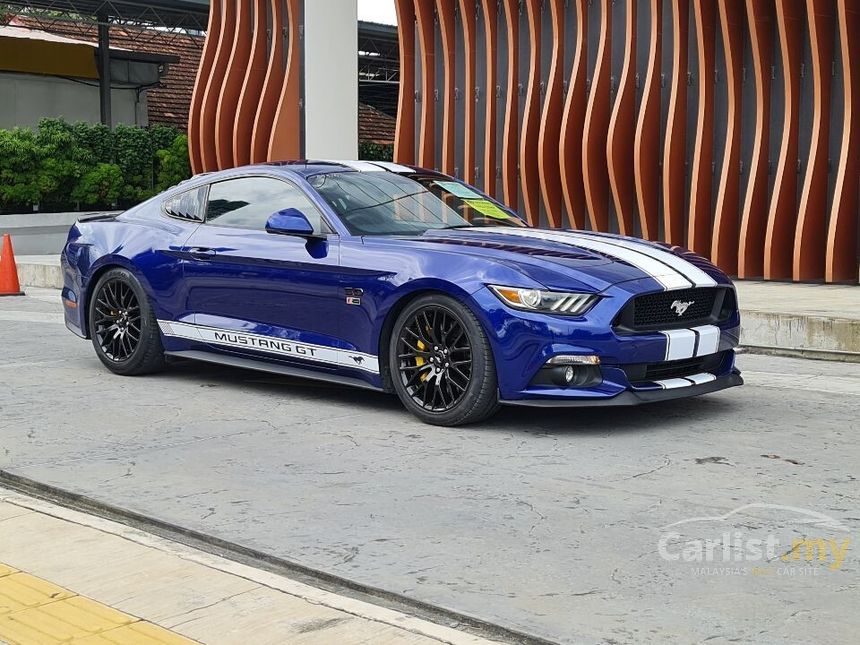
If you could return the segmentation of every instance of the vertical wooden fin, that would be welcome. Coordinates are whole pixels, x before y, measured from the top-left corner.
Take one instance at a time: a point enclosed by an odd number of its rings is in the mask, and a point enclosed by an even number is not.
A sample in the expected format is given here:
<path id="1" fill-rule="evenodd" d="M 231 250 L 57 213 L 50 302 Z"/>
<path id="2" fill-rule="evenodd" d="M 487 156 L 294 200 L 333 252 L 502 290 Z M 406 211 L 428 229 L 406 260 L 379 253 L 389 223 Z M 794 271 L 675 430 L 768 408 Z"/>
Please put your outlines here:
<path id="1" fill-rule="evenodd" d="M 690 191 L 690 209 L 687 247 L 696 253 L 706 256 L 710 256 L 711 246 L 712 216 L 713 162 L 714 69 L 715 62 L 716 8 L 714 0 L 694 0 L 694 13 L 696 32 L 698 67 L 697 83 L 698 89 L 696 128 Z"/>
<path id="2" fill-rule="evenodd" d="M 421 50 L 421 67 L 422 71 L 420 128 L 418 158 L 418 165 L 432 170 L 436 167 L 435 150 L 436 138 L 435 115 L 435 38 L 434 15 L 434 0 L 415 0 L 415 9 L 417 24 L 419 45 Z"/>
<path id="3" fill-rule="evenodd" d="M 201 156 L 201 169 L 208 172 L 221 169 L 218 163 L 216 144 L 217 131 L 216 126 L 216 120 L 219 108 L 219 97 L 229 58 L 235 33 L 234 29 L 236 9 L 236 0 L 222 0 L 221 9 L 220 31 L 218 35 L 217 49 L 212 64 L 211 72 L 208 76 L 200 111 L 200 120 L 199 145 Z"/>
<path id="4" fill-rule="evenodd" d="M 774 180 L 765 241 L 765 260 L 764 275 L 766 279 L 788 279 L 792 277 L 792 258 L 797 209 L 797 179 L 799 88 L 803 23 L 803 0 L 781 0 L 775 4 L 783 73 L 784 103 L 780 152 Z"/>
<path id="5" fill-rule="evenodd" d="M 221 31 L 221 23 L 223 11 L 222 0 L 211 0 L 209 14 L 206 38 L 204 44 L 193 90 L 189 112 L 188 129 L 188 143 L 191 168 L 194 174 L 205 171 L 202 160 L 202 140 L 203 132 L 201 118 L 204 97 L 214 62 Z"/>
<path id="6" fill-rule="evenodd" d="M 253 18 L 253 38 L 247 72 L 239 95 L 233 148 L 234 163 L 238 166 L 251 163 L 251 149 L 255 118 L 261 101 L 261 93 L 267 69 L 267 0 L 253 0 L 254 5 Z"/>
<path id="7" fill-rule="evenodd" d="M 860 148 L 860 3 L 855 0 L 837 0 L 839 36 L 843 71 L 844 121 L 836 177 L 834 198 L 830 214 L 826 255 L 826 277 L 827 282 L 858 281 L 858 219 L 860 215 Z"/>
<path id="8" fill-rule="evenodd" d="M 267 161 L 297 159 L 303 156 L 301 149 L 301 122 L 300 99 L 301 75 L 301 42 L 299 34 L 301 11 L 301 0 L 286 0 L 287 14 L 288 48 L 284 84 L 274 119 L 269 144 Z"/>
<path id="9" fill-rule="evenodd" d="M 219 96 L 219 108 L 216 115 L 216 152 L 219 168 L 231 168 L 237 165 L 233 153 L 239 97 L 247 74 L 250 60 L 253 31 L 253 8 L 250 0 L 235 0 L 237 7 L 232 50 L 231 50 Z"/>
<path id="10" fill-rule="evenodd" d="M 672 245 L 684 245 L 686 215 L 685 202 L 686 196 L 685 179 L 687 93 L 689 17 L 689 0 L 671 0 L 672 12 L 672 77 L 666 127 L 663 163 L 663 191 L 664 239 Z"/>
<path id="11" fill-rule="evenodd" d="M 737 273 L 740 196 L 741 112 L 743 33 L 743 0 L 722 0 L 719 4 L 719 19 L 726 63 L 727 109 L 724 148 L 716 205 L 711 252 L 711 259 L 732 276 Z"/>
<path id="12" fill-rule="evenodd" d="M 833 6 L 831 0 L 807 0 L 806 7 L 812 60 L 813 114 L 811 140 L 804 181 L 799 206 L 793 257 L 793 280 L 808 280 L 823 279 L 825 270 L 827 223 L 830 117 L 830 95 L 832 71 L 834 24 Z"/>
<path id="13" fill-rule="evenodd" d="M 475 144 L 476 136 L 475 128 L 476 106 L 476 9 L 475 0 L 459 0 L 460 11 L 464 40 L 464 90 L 463 94 L 464 106 L 464 150 L 463 161 L 464 167 L 461 172 L 464 181 L 470 184 L 475 184 L 476 158 Z"/>
<path id="14" fill-rule="evenodd" d="M 395 0 L 395 5 L 399 30 L 399 62 L 400 68 L 398 94 L 398 116 L 395 133 L 394 160 L 399 163 L 410 164 L 415 164 L 415 8 L 412 0 Z"/>
<path id="15" fill-rule="evenodd" d="M 257 163 L 265 162 L 268 158 L 268 151 L 273 123 L 285 76 L 284 45 L 283 31 L 284 27 L 284 13 L 282 9 L 284 0 L 270 0 L 271 20 L 271 43 L 269 51 L 265 76 L 254 121 L 253 130 L 251 138 L 251 163 Z"/>
<path id="16" fill-rule="evenodd" d="M 531 225 L 540 225 L 540 190 L 538 168 L 538 148 L 535 144 L 539 137 L 540 119 L 541 32 L 541 0 L 525 0 L 526 13 L 529 32 L 529 70 L 524 107 L 523 122 L 520 140 L 520 176 L 526 219 Z"/>
<path id="17" fill-rule="evenodd" d="M 484 179 L 483 188 L 485 193 L 493 197 L 497 195 L 496 167 L 497 125 L 497 99 L 496 90 L 498 76 L 496 62 L 498 47 L 498 5 L 497 0 L 481 0 L 483 14 L 485 35 L 485 99 L 486 103 L 484 149 L 483 155 Z"/>
<path id="18" fill-rule="evenodd" d="M 456 37 L 455 35 L 454 0 L 436 0 L 437 14 L 441 39 L 443 63 L 442 99 L 443 105 L 441 143 L 442 149 L 441 171 L 447 174 L 453 175 L 455 171 L 456 160 L 455 147 L 455 48 Z"/>
<path id="19" fill-rule="evenodd" d="M 583 169 L 585 194 L 591 230 L 607 231 L 609 226 L 609 185 L 606 149 L 610 109 L 611 55 L 611 0 L 600 0 L 600 29 L 596 63 L 587 104 L 585 119 L 585 136 L 582 143 L 584 163 Z"/>
<path id="20" fill-rule="evenodd" d="M 562 120 L 559 162 L 562 180 L 562 189 L 569 226 L 578 229 L 583 228 L 587 215 L 583 177 L 583 149 L 584 129 L 587 95 L 586 83 L 587 63 L 587 0 L 574 0 L 575 8 L 577 14 L 575 47 Z"/>
<path id="21" fill-rule="evenodd" d="M 541 192 L 550 227 L 558 228 L 562 226 L 562 194 L 559 161 L 559 142 L 564 99 L 563 92 L 565 32 L 564 0 L 550 0 L 549 4 L 553 38 L 552 56 L 538 140 L 539 157 L 538 166 Z"/>
<path id="22" fill-rule="evenodd" d="M 519 0 L 503 0 L 506 19 L 507 61 L 507 81 L 505 97 L 505 111 L 502 158 L 502 176 L 504 203 L 517 211 L 519 197 L 518 182 L 519 105 L 518 96 L 519 72 Z"/>
<path id="23" fill-rule="evenodd" d="M 636 190 L 633 157 L 633 145 L 635 137 L 635 91 L 637 32 L 637 2 L 627 2 L 625 8 L 624 52 L 622 69 L 615 100 L 608 128 L 608 136 L 606 147 L 610 185 L 620 233 L 624 235 L 636 235 Z"/>
<path id="24" fill-rule="evenodd" d="M 663 0 L 649 0 L 649 43 L 647 68 L 642 98 L 638 115 L 634 139 L 634 174 L 641 235 L 644 239 L 655 240 L 659 237 L 660 174 L 661 78 Z"/>
<path id="25" fill-rule="evenodd" d="M 767 215 L 769 203 L 769 162 L 772 54 L 773 50 L 774 8 L 772 3 L 755 0 L 746 0 L 747 19 L 750 36 L 755 88 L 753 147 L 742 211 L 738 257 L 738 276 L 743 279 L 763 276 L 765 234 L 767 226 Z"/>

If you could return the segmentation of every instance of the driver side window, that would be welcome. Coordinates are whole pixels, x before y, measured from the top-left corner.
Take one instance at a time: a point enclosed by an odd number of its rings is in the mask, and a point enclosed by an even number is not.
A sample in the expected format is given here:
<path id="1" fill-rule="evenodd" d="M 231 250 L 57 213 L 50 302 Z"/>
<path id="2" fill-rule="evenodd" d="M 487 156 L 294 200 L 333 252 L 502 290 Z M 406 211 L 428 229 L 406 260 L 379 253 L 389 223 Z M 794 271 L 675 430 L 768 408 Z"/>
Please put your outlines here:
<path id="1" fill-rule="evenodd" d="M 315 234 L 324 234 L 330 232 L 318 209 L 311 201 L 297 186 L 281 180 L 265 177 L 241 177 L 211 184 L 206 215 L 206 223 L 218 226 L 232 227 L 264 231 L 268 219 L 273 213 L 290 208 L 295 208 L 304 214 L 313 227 Z"/>

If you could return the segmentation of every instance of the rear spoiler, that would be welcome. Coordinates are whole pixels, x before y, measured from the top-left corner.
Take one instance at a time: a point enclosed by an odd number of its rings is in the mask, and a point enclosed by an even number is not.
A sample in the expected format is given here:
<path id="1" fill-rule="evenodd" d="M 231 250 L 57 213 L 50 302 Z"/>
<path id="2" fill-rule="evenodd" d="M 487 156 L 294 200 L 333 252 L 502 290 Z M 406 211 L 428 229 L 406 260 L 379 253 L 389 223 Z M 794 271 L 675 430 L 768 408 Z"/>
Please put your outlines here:
<path id="1" fill-rule="evenodd" d="M 106 213 L 97 213 L 78 218 L 78 222 L 86 223 L 87 222 L 106 221 L 110 221 L 114 220 L 117 216 L 121 214 L 121 210 L 116 212 Z"/>

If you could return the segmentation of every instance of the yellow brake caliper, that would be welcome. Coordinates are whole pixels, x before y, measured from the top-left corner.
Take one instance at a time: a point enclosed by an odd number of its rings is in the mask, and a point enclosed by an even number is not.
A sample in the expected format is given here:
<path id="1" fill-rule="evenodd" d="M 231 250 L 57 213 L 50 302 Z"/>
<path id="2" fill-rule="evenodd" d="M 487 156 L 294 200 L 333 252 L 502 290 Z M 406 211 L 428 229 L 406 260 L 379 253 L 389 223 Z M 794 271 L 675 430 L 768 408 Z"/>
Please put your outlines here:
<path id="1" fill-rule="evenodd" d="M 419 367 L 423 366 L 426 362 L 422 356 L 416 356 L 415 359 L 416 365 Z M 416 342 L 418 347 L 421 351 L 425 351 L 426 345 L 420 340 Z M 419 378 L 422 382 L 426 380 L 429 374 L 425 373 L 422 373 Z"/>

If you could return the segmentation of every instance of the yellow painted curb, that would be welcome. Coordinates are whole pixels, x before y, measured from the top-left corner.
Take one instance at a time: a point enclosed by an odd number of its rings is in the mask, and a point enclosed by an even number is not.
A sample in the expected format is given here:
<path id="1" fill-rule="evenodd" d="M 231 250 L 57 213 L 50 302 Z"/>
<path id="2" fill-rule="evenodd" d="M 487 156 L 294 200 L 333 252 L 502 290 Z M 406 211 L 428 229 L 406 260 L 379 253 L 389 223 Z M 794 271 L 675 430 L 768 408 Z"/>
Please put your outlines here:
<path id="1" fill-rule="evenodd" d="M 0 641 L 14 645 L 50 645 L 62 643 L 141 645 L 186 645 L 195 642 L 177 634 L 79 595 L 39 578 L 0 563 Z"/>

